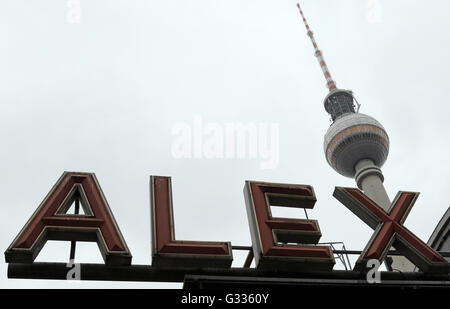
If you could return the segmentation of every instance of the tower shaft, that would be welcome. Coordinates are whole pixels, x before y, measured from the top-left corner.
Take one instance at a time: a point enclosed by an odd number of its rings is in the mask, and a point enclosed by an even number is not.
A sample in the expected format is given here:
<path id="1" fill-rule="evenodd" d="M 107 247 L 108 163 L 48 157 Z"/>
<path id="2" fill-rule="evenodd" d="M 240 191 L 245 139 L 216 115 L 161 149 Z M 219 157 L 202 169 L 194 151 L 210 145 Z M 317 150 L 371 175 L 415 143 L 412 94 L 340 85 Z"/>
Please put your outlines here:
<path id="1" fill-rule="evenodd" d="M 370 198 L 380 206 L 388 213 L 391 203 L 389 197 L 385 189 L 383 184 L 384 178 L 380 168 L 376 166 L 372 160 L 368 159 L 363 159 L 358 161 L 355 167 L 356 172 L 355 179 L 359 188 Z"/>

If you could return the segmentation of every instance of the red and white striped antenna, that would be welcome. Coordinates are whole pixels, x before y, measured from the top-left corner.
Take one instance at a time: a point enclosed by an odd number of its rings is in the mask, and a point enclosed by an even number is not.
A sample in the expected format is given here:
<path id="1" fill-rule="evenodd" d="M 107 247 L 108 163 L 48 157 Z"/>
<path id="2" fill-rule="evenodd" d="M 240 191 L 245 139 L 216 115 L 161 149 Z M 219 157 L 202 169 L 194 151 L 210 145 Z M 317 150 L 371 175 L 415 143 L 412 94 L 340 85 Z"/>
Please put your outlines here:
<path id="1" fill-rule="evenodd" d="M 327 86 L 330 91 L 331 91 L 337 88 L 335 82 L 332 78 L 325 61 L 322 54 L 321 50 L 318 47 L 316 42 L 315 41 L 313 33 L 310 29 L 299 3 L 297 3 L 297 6 L 307 30 L 307 34 L 310 38 L 312 43 L 315 50 L 315 55 L 317 58 L 327 82 Z"/>

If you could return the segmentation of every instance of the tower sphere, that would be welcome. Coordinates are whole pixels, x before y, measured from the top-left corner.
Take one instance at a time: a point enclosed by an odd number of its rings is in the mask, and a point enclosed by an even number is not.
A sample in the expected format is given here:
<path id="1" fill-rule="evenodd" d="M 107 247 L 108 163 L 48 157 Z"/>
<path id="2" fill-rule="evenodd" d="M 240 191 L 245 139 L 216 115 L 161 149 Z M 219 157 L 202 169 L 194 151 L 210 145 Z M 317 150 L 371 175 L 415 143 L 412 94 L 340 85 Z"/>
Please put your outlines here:
<path id="1" fill-rule="evenodd" d="M 376 166 L 381 167 L 387 159 L 389 148 L 389 138 L 383 126 L 375 119 L 367 115 L 359 113 L 346 113 L 335 119 L 327 131 L 324 138 L 324 149 L 326 158 L 331 167 L 340 174 L 347 177 L 355 177 L 355 166 L 360 160 L 369 159 L 373 161 Z"/>

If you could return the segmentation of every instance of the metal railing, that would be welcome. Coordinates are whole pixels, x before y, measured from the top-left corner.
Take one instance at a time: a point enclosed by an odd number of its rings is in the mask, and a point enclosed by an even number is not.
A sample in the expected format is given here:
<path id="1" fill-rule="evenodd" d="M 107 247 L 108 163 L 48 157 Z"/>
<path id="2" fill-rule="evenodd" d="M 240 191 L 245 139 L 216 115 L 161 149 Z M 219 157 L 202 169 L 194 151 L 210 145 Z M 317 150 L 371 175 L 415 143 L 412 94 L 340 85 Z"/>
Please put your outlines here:
<path id="1" fill-rule="evenodd" d="M 333 255 L 339 259 L 343 265 L 346 271 L 352 269 L 350 261 L 348 255 L 359 255 L 363 252 L 360 250 L 347 250 L 343 242 L 322 242 L 317 245 L 330 245 L 332 250 Z M 252 262 L 254 256 L 253 253 L 253 248 L 250 246 L 233 245 L 231 250 L 236 250 L 249 251 L 243 267 L 245 268 L 249 268 Z M 398 251 L 394 250 L 389 250 L 386 256 L 402 256 L 403 254 Z M 450 252 L 446 251 L 437 251 L 441 256 L 446 257 L 450 257 Z M 341 245 L 341 249 L 336 248 L 337 245 Z"/>

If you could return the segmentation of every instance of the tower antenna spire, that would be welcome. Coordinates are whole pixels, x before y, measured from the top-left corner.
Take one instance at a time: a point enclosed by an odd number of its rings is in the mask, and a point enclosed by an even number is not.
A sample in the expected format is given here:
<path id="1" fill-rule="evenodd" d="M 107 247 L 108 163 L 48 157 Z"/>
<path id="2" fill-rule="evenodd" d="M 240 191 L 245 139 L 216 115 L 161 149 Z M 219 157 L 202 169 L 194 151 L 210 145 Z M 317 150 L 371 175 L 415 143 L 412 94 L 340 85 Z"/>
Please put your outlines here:
<path id="1" fill-rule="evenodd" d="M 332 78 L 325 61 L 322 54 L 321 50 L 319 49 L 317 44 L 314 38 L 314 35 L 309 26 L 301 8 L 299 3 L 297 3 L 297 5 L 298 9 L 306 28 L 307 32 L 307 34 L 310 38 L 312 43 L 315 50 L 315 55 L 320 65 L 327 83 L 327 88 L 328 86 L 329 91 L 331 91 L 337 88 L 335 82 Z"/>

